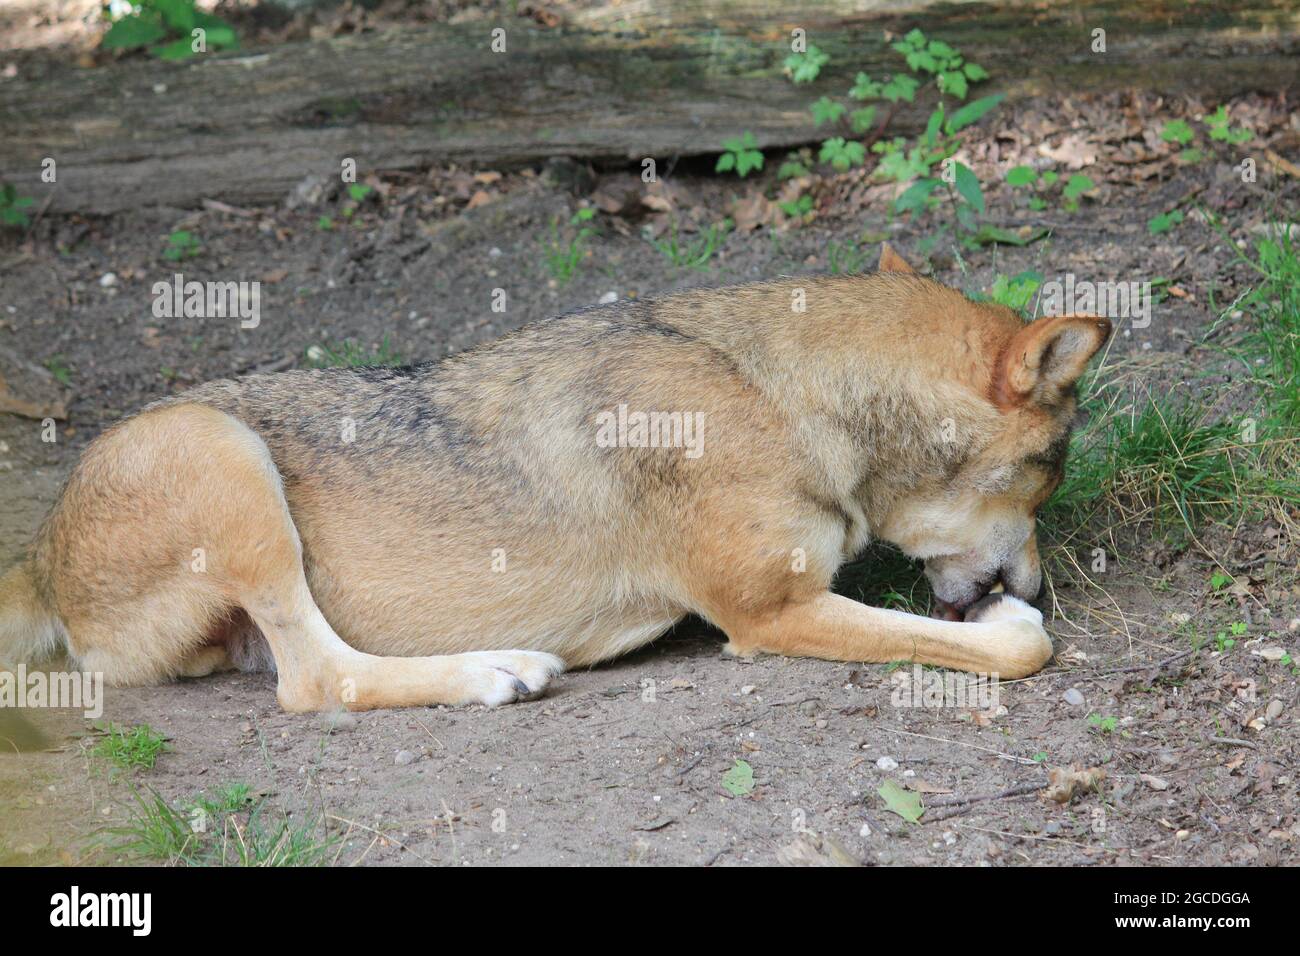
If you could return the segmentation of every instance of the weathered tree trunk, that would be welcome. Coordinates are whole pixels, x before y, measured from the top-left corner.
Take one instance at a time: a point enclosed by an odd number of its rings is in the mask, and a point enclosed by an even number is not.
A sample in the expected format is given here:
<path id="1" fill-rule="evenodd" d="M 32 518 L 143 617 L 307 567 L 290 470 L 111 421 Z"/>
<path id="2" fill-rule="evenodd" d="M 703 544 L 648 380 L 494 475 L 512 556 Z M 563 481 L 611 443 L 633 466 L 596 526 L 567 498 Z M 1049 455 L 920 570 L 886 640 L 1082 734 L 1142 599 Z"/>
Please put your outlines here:
<path id="1" fill-rule="evenodd" d="M 1013 108 L 1016 98 L 1043 92 L 1137 88 L 1221 98 L 1246 91 L 1297 87 L 1300 15 L 1291 0 L 1229 0 L 1197 4 L 1112 0 L 931 6 L 922 13 L 845 12 L 862 4 L 830 0 L 773 17 L 757 2 L 673 0 L 640 18 L 651 28 L 630 34 L 624 21 L 601 22 L 596 32 L 534 29 L 521 20 L 506 20 L 507 52 L 491 52 L 491 23 L 390 31 L 197 59 L 179 64 L 142 60 L 0 84 L 0 175 L 42 202 L 52 188 L 51 209 L 101 214 L 150 203 L 190 207 L 209 197 L 237 204 L 277 200 L 308 174 L 337 175 L 342 158 L 353 157 L 361 169 L 410 169 L 451 161 L 498 168 L 564 154 L 605 162 L 717 152 L 723 140 L 749 130 L 763 147 L 784 147 L 820 139 L 807 106 L 823 93 L 842 98 L 859 69 L 877 78 L 904 66 L 885 37 L 918 26 L 985 66 L 994 77 L 971 95 L 1005 91 Z M 791 27 L 798 25 L 833 59 L 816 83 L 795 87 L 781 73 Z M 893 128 L 906 132 L 923 123 L 931 98 L 899 113 Z M 56 187 L 40 182 L 40 162 L 46 156 L 58 161 Z M 1092 30 L 1105 29 L 1107 52 L 1091 52 Z"/>

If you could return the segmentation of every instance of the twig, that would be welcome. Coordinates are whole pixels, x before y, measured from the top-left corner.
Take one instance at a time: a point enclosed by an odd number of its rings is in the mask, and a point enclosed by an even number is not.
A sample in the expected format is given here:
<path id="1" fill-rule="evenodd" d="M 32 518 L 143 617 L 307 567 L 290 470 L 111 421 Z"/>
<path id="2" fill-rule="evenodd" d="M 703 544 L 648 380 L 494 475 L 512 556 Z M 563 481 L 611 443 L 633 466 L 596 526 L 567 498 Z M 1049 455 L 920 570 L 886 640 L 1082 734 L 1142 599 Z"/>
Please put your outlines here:
<path id="1" fill-rule="evenodd" d="M 880 728 L 887 732 L 965 747 L 991 753 L 1003 759 L 1032 766 L 1039 766 L 1038 762 L 1031 759 L 1009 754 L 990 748 L 964 742 L 886 727 Z"/>
<path id="2" fill-rule="evenodd" d="M 1247 748 L 1258 751 L 1259 749 L 1258 745 L 1253 742 L 1239 738 L 1219 737 L 1211 737 L 1210 740 L 1215 743 L 1226 745 L 1246 747 Z"/>
<path id="3" fill-rule="evenodd" d="M 969 812 L 978 803 L 1027 795 L 1039 792 L 1045 787 L 1041 782 L 1013 786 L 997 793 L 976 795 L 964 797 L 937 797 L 929 803 L 924 822 L 936 822 Z M 928 812 L 930 807 L 948 808 L 948 812 L 931 816 Z"/>
<path id="4" fill-rule="evenodd" d="M 1171 664 L 1196 653 L 1199 648 L 1191 648 L 1158 662 L 1138 665 L 1134 665 L 1102 671 L 1093 676 L 1099 677 L 1114 674 L 1150 670 L 1160 670 Z"/>
<path id="5" fill-rule="evenodd" d="M 355 827 L 369 832 L 384 840 L 393 844 L 412 855 L 426 865 L 430 866 L 435 865 L 395 838 L 376 829 L 354 820 L 332 814 L 326 814 L 326 818 L 340 823 L 347 824 L 350 828 Z"/>

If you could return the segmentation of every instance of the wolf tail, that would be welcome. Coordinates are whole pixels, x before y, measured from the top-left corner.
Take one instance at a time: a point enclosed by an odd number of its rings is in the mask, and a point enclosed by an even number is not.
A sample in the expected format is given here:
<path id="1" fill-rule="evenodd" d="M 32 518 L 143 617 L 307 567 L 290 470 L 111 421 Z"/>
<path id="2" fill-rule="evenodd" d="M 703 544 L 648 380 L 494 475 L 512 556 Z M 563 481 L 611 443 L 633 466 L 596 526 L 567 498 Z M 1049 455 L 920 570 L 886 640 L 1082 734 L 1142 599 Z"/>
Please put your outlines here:
<path id="1" fill-rule="evenodd" d="M 57 614 L 44 597 L 38 583 L 35 566 L 29 560 L 20 563 L 0 578 L 0 669 L 10 669 L 48 657 L 65 646 L 67 633 Z"/>

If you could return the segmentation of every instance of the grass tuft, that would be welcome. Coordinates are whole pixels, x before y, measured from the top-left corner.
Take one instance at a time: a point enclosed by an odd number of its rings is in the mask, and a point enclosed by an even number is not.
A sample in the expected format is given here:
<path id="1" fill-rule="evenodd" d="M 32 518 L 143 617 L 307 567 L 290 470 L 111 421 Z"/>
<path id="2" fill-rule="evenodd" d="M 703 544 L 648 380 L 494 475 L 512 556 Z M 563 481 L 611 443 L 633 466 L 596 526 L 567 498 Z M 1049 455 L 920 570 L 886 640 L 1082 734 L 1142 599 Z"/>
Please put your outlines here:
<path id="1" fill-rule="evenodd" d="M 121 770 L 149 770 L 154 767 L 159 756 L 170 749 L 163 735 L 145 724 L 125 729 L 110 723 L 96 726 L 104 735 L 90 751 L 91 755 L 107 762 Z"/>

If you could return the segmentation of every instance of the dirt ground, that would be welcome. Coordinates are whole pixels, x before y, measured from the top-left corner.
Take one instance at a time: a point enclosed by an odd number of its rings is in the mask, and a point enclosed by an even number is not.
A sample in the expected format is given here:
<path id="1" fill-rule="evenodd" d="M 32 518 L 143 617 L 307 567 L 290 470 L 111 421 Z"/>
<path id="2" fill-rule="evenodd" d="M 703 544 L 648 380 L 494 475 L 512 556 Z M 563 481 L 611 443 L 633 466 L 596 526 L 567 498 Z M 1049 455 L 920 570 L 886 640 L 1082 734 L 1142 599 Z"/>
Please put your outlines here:
<path id="1" fill-rule="evenodd" d="M 131 787 L 151 787 L 177 805 L 232 781 L 246 783 L 278 811 L 340 837 L 329 858 L 345 864 L 758 864 L 855 860 L 868 864 L 1295 864 L 1299 838 L 1296 669 L 1258 652 L 1300 640 L 1296 556 L 1273 527 L 1244 524 L 1172 545 L 1145 534 L 1071 538 L 1072 557 L 1086 566 L 1094 546 L 1108 549 L 1109 569 L 1090 586 L 1068 571 L 1071 555 L 1052 554 L 1056 660 L 1036 677 L 1002 685 L 997 709 L 895 707 L 896 668 L 774 658 L 723 659 L 720 634 L 692 621 L 632 657 L 560 677 L 544 699 L 505 707 L 372 712 L 343 720 L 280 713 L 271 675 L 231 674 L 154 688 L 109 690 L 104 720 L 162 730 L 172 746 L 152 770 L 113 776 L 87 754 L 96 737 L 80 714 L 42 715 L 55 743 L 47 752 L 0 755 L 0 863 L 122 862 L 102 830 L 125 818 Z M 934 222 L 890 221 L 887 194 L 858 171 L 808 182 L 817 209 L 807 222 L 748 227 L 780 189 L 774 155 L 758 182 L 713 177 L 706 162 L 670 164 L 654 188 L 629 173 L 568 164 L 499 174 L 452 169 L 367 177 L 378 193 L 349 218 L 328 186 L 308 180 L 290 201 L 264 209 L 144 210 L 107 220 L 42 218 L 29 233 L 0 240 L 0 347 L 68 379 L 72 401 L 54 442 L 43 441 L 41 421 L 0 414 L 0 569 L 19 557 L 83 446 L 112 421 L 150 400 L 216 377 L 303 365 L 308 347 L 350 339 L 374 349 L 386 339 L 408 361 L 437 359 L 541 317 L 601 301 L 829 269 L 832 243 L 860 242 L 867 270 L 882 236 L 913 258 Z M 1193 401 L 1241 373 L 1205 344 L 1206 334 L 1252 279 L 1196 206 L 1223 216 L 1235 241 L 1296 204 L 1297 181 L 1263 167 L 1258 184 L 1242 184 L 1227 150 L 1194 165 L 1178 163 L 1150 132 L 1172 116 L 1195 116 L 1217 105 L 1112 97 L 1031 104 L 974 132 L 963 154 L 989 187 L 990 222 L 1049 227 L 1047 240 L 968 253 L 942 244 L 928 260 L 936 278 L 974 293 L 1024 269 L 1127 281 L 1164 277 L 1173 288 L 1145 330 L 1120 327 L 1108 361 L 1127 364 L 1137 381 Z M 250 331 L 229 320 L 153 318 L 150 287 L 176 270 L 194 279 L 261 279 L 263 323 Z M 1098 184 L 1076 213 L 1028 211 L 1000 175 L 1042 143 L 1062 170 L 1082 169 Z M 702 226 L 729 216 L 738 222 L 706 269 L 674 268 L 643 236 L 676 220 Z M 598 207 L 595 236 L 571 282 L 557 281 L 546 268 L 546 246 L 582 204 Z M 1279 151 L 1294 157 L 1300 121 L 1287 103 L 1254 97 L 1230 105 Z M 1042 797 L 1053 769 L 1102 768 L 1106 779 L 1061 804 Z M 920 824 L 890 811 L 878 790 L 891 781 L 925 802 Z M 881 599 L 880 577 L 859 564 L 844 573 L 840 589 L 855 597 Z M 174 230 L 192 230 L 202 251 L 175 267 L 160 255 Z M 1233 650 L 1194 649 L 1190 632 L 1209 636 L 1237 622 L 1248 629 Z M 1189 217 L 1176 229 L 1151 237 L 1146 220 L 1183 202 Z M 916 588 L 917 570 L 885 554 L 896 591 Z M 753 788 L 725 786 L 738 759 L 753 767 Z M 1209 582 L 1218 560 L 1242 585 L 1218 591 Z M 492 312 L 493 289 L 508 290 L 508 311 Z"/>

